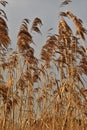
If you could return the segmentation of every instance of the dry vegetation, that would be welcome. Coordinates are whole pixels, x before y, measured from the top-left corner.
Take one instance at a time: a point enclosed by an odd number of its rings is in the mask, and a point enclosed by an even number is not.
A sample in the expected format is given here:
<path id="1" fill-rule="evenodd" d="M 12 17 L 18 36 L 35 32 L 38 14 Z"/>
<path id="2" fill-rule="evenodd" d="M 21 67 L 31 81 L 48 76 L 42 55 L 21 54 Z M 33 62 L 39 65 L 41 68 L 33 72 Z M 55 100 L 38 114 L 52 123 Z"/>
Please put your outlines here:
<path id="1" fill-rule="evenodd" d="M 0 8 L 0 130 L 59 130 L 87 130 L 87 54 L 87 50 L 84 45 L 85 41 L 85 34 L 87 34 L 87 30 L 83 26 L 82 20 L 78 19 L 72 12 L 68 11 L 60 13 L 60 19 L 58 25 L 58 34 L 49 36 L 46 41 L 46 44 L 42 47 L 40 60 L 34 56 L 34 50 L 31 46 L 32 42 L 34 44 L 32 36 L 32 31 L 39 33 L 41 33 L 40 29 L 39 29 L 43 22 L 39 18 L 35 18 L 32 23 L 30 30 L 28 29 L 29 19 L 24 19 L 18 33 L 17 41 L 18 51 L 12 51 L 12 53 L 8 54 L 9 49 L 10 40 L 8 32 L 7 21 L 6 13 Z M 68 16 L 75 26 L 76 34 L 67 22 Z M 2 6 L 6 6 L 7 2 L 1 0 L 0 3 Z M 68 4 L 71 0 L 62 2 L 62 6 Z"/>

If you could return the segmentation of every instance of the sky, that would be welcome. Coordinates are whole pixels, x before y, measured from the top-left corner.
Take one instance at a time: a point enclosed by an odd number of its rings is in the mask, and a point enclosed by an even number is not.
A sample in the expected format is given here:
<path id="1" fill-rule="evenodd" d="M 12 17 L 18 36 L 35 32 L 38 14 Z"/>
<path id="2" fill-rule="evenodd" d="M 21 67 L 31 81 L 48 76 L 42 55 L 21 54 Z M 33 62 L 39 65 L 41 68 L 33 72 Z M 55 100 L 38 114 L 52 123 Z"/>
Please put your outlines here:
<path id="1" fill-rule="evenodd" d="M 48 30 L 49 28 L 53 28 L 53 32 L 51 33 L 57 33 L 58 28 L 59 12 L 67 10 L 69 10 L 77 16 L 83 20 L 83 23 L 86 28 L 87 26 L 87 0 L 72 0 L 72 2 L 68 5 L 61 8 L 60 7 L 61 2 L 65 1 L 63 0 L 7 0 L 8 2 L 8 4 L 5 9 L 6 13 L 7 13 L 8 21 L 9 35 L 10 33 L 12 47 L 14 48 L 16 47 L 17 35 L 18 32 L 23 19 L 25 18 L 29 18 L 31 20 L 31 24 L 32 22 L 35 17 L 39 17 L 42 21 L 43 25 L 41 28 L 42 35 L 34 34 L 33 36 L 36 44 L 35 48 L 37 56 L 38 55 L 39 55 L 41 47 L 45 44 L 47 33 L 48 35 Z"/>

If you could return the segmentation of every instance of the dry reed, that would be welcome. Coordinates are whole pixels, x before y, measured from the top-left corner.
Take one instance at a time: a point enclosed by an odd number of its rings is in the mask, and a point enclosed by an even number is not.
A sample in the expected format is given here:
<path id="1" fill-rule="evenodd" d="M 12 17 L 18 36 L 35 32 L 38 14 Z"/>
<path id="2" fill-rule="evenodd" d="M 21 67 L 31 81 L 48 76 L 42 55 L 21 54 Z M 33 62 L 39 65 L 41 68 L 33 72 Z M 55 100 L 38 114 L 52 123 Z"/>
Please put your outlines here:
<path id="1" fill-rule="evenodd" d="M 32 25 L 29 32 L 28 26 L 29 22 L 29 19 L 24 19 L 20 27 L 18 34 L 17 40 L 17 44 L 18 50 L 16 51 L 12 50 L 12 54 L 8 54 L 9 44 L 10 44 L 10 40 L 8 32 L 8 27 L 6 21 L 7 17 L 5 12 L 2 10 L 0 10 L 0 69 L 0 130 L 45 130 L 43 129 L 50 130 L 87 130 L 87 90 L 86 86 L 87 82 L 87 55 L 86 50 L 81 39 L 84 41 L 85 39 L 85 35 L 87 32 L 83 25 L 82 21 L 75 16 L 74 14 L 69 11 L 60 13 L 61 17 L 58 24 L 58 34 L 48 36 L 46 43 L 42 48 L 41 53 L 41 58 L 40 60 L 35 57 L 34 50 L 31 46 L 32 42 L 34 44 L 32 31 L 39 33 L 41 33 L 39 25 L 42 25 L 42 21 L 37 17 L 33 20 Z M 76 28 L 77 35 L 76 36 L 72 29 L 65 18 L 70 17 L 74 23 Z M 1 0 L 0 3 L 2 6 L 6 6 L 7 2 L 3 0 Z M 67 5 L 70 1 L 65 0 L 61 5 Z"/>

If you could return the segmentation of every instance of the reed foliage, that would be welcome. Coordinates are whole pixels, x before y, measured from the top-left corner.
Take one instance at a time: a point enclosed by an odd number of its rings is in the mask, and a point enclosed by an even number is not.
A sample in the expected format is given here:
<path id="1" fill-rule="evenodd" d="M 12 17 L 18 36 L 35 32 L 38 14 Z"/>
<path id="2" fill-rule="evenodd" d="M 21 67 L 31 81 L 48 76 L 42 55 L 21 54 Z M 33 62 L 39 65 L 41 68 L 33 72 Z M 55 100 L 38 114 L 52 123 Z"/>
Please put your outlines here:
<path id="1" fill-rule="evenodd" d="M 17 40 L 17 46 L 18 50 L 15 52 L 12 48 L 12 52 L 9 55 L 8 51 L 10 50 L 9 44 L 10 46 L 10 39 L 8 31 L 7 21 L 7 17 L 5 12 L 0 8 L 0 130 L 60 130 L 87 130 L 87 49 L 85 45 L 84 46 L 85 40 L 85 34 L 87 34 L 87 30 L 83 27 L 83 23 L 81 19 L 77 18 L 71 11 L 60 12 L 60 19 L 58 23 L 58 33 L 53 35 L 48 36 L 45 44 L 41 50 L 40 59 L 35 57 L 34 50 L 31 44 L 34 44 L 32 31 L 37 33 L 41 33 L 40 28 L 42 22 L 40 18 L 36 17 L 32 22 L 32 24 L 29 31 L 29 19 L 25 18 L 23 20 L 18 33 Z M 70 18 L 71 22 L 73 22 L 75 26 L 75 31 L 70 27 L 67 20 L 68 16 Z M 2 6 L 6 6 L 7 2 L 3 0 L 1 0 L 0 3 Z M 61 5 L 65 5 L 72 1 L 65 1 Z"/>

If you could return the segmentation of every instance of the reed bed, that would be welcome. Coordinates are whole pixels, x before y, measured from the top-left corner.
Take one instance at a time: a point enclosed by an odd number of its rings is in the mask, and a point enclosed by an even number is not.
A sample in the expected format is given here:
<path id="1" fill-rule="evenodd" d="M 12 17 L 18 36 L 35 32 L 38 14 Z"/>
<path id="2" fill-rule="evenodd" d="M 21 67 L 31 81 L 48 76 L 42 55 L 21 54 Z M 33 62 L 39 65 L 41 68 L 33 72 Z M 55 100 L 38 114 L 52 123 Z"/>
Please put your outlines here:
<path id="1" fill-rule="evenodd" d="M 8 31 L 7 21 L 7 17 L 5 12 L 1 8 L 0 13 L 0 130 L 60 130 L 87 130 L 87 49 L 85 45 L 84 46 L 85 40 L 85 34 L 87 34 L 87 30 L 83 26 L 82 20 L 78 18 L 70 11 L 60 12 L 60 19 L 58 23 L 58 33 L 48 36 L 45 44 L 41 50 L 40 59 L 36 58 L 34 53 L 34 49 L 32 48 L 31 44 L 35 44 L 33 40 L 33 36 L 32 32 L 40 33 L 41 35 L 40 27 L 42 23 L 41 19 L 37 17 L 32 21 L 32 25 L 29 30 L 28 25 L 29 27 L 29 19 L 25 18 L 22 22 L 21 26 L 20 26 L 17 38 L 17 51 L 15 51 L 9 47 L 11 42 Z M 68 16 L 75 26 L 75 32 L 69 25 L 67 21 Z M 7 2 L 1 0 L 0 3 L 2 6 L 6 6 Z M 60 6 L 67 5 L 70 1 L 64 1 Z M 12 51 L 8 53 L 10 49 Z"/>

